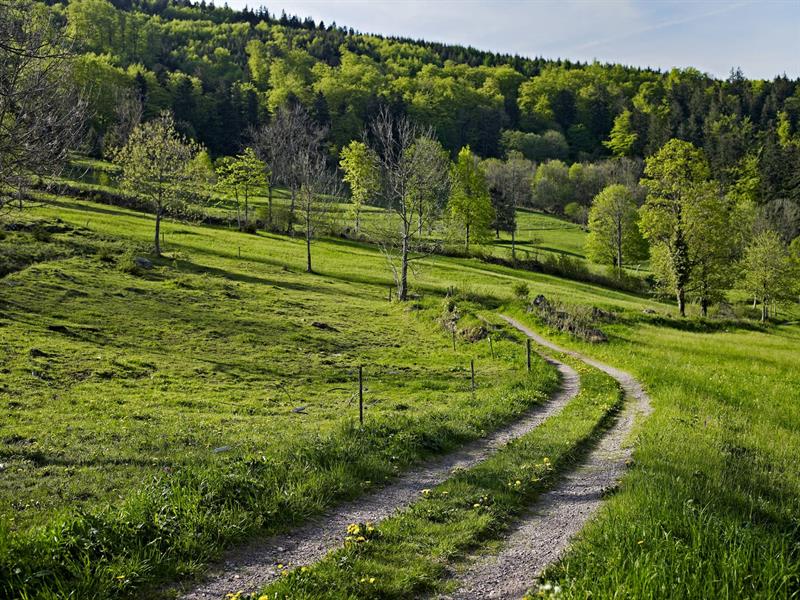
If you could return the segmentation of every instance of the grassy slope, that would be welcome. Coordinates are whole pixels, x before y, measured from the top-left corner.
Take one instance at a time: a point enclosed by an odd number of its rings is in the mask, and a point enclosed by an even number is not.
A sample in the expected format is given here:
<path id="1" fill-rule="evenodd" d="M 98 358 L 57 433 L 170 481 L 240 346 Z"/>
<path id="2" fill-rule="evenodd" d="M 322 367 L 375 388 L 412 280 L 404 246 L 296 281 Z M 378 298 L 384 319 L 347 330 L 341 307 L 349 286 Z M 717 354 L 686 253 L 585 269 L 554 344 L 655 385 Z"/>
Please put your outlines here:
<path id="1" fill-rule="evenodd" d="M 155 560 L 170 574 L 190 572 L 224 543 L 262 526 L 269 529 L 290 525 L 338 498 L 349 497 L 426 455 L 452 447 L 506 421 L 544 397 L 555 381 L 554 370 L 539 361 L 532 377 L 522 374 L 523 356 L 518 344 L 496 338 L 494 360 L 486 341 L 451 348 L 451 338 L 435 322 L 441 304 L 435 296 L 408 307 L 386 302 L 387 276 L 380 256 L 350 243 L 317 245 L 319 274 L 302 273 L 304 245 L 301 240 L 173 224 L 166 225 L 168 258 L 138 275 L 121 271 L 114 263 L 131 259 L 127 253 L 149 239 L 152 223 L 148 215 L 62 199 L 33 213 L 38 219 L 59 216 L 75 228 L 53 233 L 11 232 L 3 246 L 53 249 L 44 254 L 69 258 L 43 262 L 6 277 L 0 290 L 4 377 L 0 452 L 4 474 L 0 484 L 2 574 L 21 569 L 12 585 L 37 589 L 36 568 L 55 568 L 45 556 L 49 534 L 61 539 L 64 527 L 52 516 L 66 507 L 103 513 L 99 520 L 115 553 L 135 543 L 136 534 L 118 524 L 142 522 L 156 530 L 165 547 L 139 550 L 105 563 L 97 560 L 97 547 L 63 550 L 94 563 L 86 568 L 66 561 L 52 578 L 55 592 L 81 581 L 83 595 L 116 593 L 154 576 Z M 367 435 L 361 435 L 349 426 L 357 414 L 355 365 L 366 365 Z M 469 359 L 476 358 L 478 394 L 469 393 Z M 65 517 L 70 534 L 80 540 L 85 532 Z M 153 501 L 162 492 L 170 497 L 162 504 Z M 180 555 L 177 563 L 161 551 Z M 291 412 L 305 405 L 307 415 Z"/>
<path id="2" fill-rule="evenodd" d="M 621 323 L 605 327 L 613 335 L 610 345 L 583 348 L 586 352 L 631 371 L 641 378 L 653 396 L 656 412 L 642 429 L 636 464 L 601 519 L 587 529 L 584 540 L 550 576 L 571 587 L 569 593 L 577 597 L 619 594 L 630 597 L 677 596 L 694 597 L 756 595 L 790 596 L 798 590 L 798 469 L 795 457 L 800 453 L 800 417 L 798 413 L 797 326 L 785 326 L 767 331 L 720 325 L 685 325 L 673 318 L 671 307 L 622 293 L 466 260 L 438 258 L 426 265 L 414 284 L 423 292 L 440 292 L 452 283 L 476 297 L 484 295 L 508 298 L 512 284 L 521 279 L 531 282 L 532 292 L 610 308 L 622 314 Z M 287 275 L 299 289 L 311 278 L 299 273 L 303 259 L 301 242 L 268 236 L 245 236 L 231 232 L 217 232 L 219 248 L 206 248 L 201 236 L 175 233 L 193 228 L 169 224 L 166 241 L 183 255 L 182 270 L 191 271 L 193 264 L 207 268 L 226 260 L 242 286 L 244 276 L 266 289 L 277 281 L 258 283 L 251 280 L 276 278 L 285 266 L 293 271 Z M 380 302 L 390 278 L 381 258 L 369 249 L 341 241 L 317 244 L 319 275 L 313 281 L 332 280 L 332 291 L 346 285 L 359 285 L 359 293 Z M 64 203 L 56 209 L 64 218 L 101 230 L 148 240 L 147 217 L 104 207 Z M 640 314 L 646 305 L 661 313 L 652 317 Z M 39 267 L 23 275 L 35 283 Z M 236 247 L 241 244 L 244 260 L 235 259 Z M 575 340 L 562 339 L 563 344 L 581 347 Z M 79 263 L 76 275 L 87 275 Z M 224 313 L 232 310 L 226 301 Z"/>
<path id="3" fill-rule="evenodd" d="M 614 496 L 563 561 L 545 575 L 563 586 L 567 597 L 584 598 L 590 592 L 593 597 L 790 598 L 800 594 L 800 472 L 800 371 L 797 367 L 800 328 L 785 326 L 767 332 L 736 329 L 691 334 L 676 328 L 627 323 L 607 327 L 613 338 L 607 346 L 591 346 L 564 338 L 560 341 L 629 371 L 644 381 L 653 399 L 655 411 L 638 435 L 635 463 L 618 494 Z"/>

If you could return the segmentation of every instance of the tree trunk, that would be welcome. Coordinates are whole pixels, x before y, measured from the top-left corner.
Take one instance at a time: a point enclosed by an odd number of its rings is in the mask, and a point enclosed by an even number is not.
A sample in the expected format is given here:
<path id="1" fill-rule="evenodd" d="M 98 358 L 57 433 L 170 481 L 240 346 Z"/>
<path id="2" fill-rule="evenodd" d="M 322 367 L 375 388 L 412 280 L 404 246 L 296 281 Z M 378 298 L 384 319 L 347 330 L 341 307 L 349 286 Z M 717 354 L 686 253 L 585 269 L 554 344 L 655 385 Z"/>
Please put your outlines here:
<path id="1" fill-rule="evenodd" d="M 160 234 L 161 208 L 162 207 L 158 206 L 156 212 L 156 220 L 154 244 L 155 251 L 155 255 L 161 257 Z"/>
<path id="2" fill-rule="evenodd" d="M 686 317 L 685 310 L 685 290 L 680 286 L 677 291 L 677 299 L 679 311 L 681 317 Z"/>
<path id="3" fill-rule="evenodd" d="M 295 188 L 291 188 L 291 195 L 290 210 L 287 223 L 287 233 L 292 234 L 293 230 L 294 220 L 294 216 L 296 201 L 296 192 Z"/>
<path id="4" fill-rule="evenodd" d="M 767 297 L 763 298 L 762 297 L 761 323 L 766 322 L 766 321 L 768 317 L 768 312 Z"/>
<path id="5" fill-rule="evenodd" d="M 401 255 L 401 267 L 400 284 L 398 292 L 398 297 L 400 301 L 406 301 L 408 293 L 408 282 L 407 278 L 408 274 L 408 255 L 409 251 L 408 240 L 408 232 L 403 236 Z"/>
<path id="6" fill-rule="evenodd" d="M 355 216 L 355 231 L 357 235 L 359 234 L 360 230 L 360 209 L 356 209 Z"/>
<path id="7" fill-rule="evenodd" d="M 466 226 L 465 249 L 465 250 L 468 254 L 469 253 L 469 249 L 470 231 L 470 226 L 468 223 Z"/>
<path id="8" fill-rule="evenodd" d="M 700 302 L 701 308 L 701 313 L 703 317 L 707 317 L 708 313 L 708 309 L 709 303 L 707 298 L 703 297 Z"/>
<path id="9" fill-rule="evenodd" d="M 245 210 L 244 215 L 244 224 L 245 228 L 247 228 L 249 223 L 249 200 L 247 192 L 245 195 L 245 201 L 244 206 Z"/>
<path id="10" fill-rule="evenodd" d="M 622 223 L 618 219 L 617 226 L 616 253 L 617 269 L 617 274 L 618 278 L 621 278 L 622 270 Z"/>
<path id="11" fill-rule="evenodd" d="M 271 229 L 273 221 L 273 190 L 271 184 L 268 188 L 268 213 L 267 220 L 268 228 Z"/>
<path id="12" fill-rule="evenodd" d="M 515 227 L 511 232 L 512 254 L 512 261 L 515 265 L 516 263 L 516 257 L 515 236 Z"/>
<path id="13" fill-rule="evenodd" d="M 306 236 L 307 258 L 307 264 L 306 273 L 313 273 L 312 267 L 311 244 L 311 229 L 309 224 L 306 230 Z"/>

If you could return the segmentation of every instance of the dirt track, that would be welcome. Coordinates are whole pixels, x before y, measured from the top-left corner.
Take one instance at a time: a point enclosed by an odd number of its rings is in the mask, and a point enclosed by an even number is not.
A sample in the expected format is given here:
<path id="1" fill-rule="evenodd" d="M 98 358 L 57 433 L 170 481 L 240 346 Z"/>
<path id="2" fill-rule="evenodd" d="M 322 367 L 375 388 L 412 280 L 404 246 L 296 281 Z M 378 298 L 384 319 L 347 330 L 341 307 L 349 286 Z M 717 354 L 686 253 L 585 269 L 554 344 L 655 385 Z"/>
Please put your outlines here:
<path id="1" fill-rule="evenodd" d="M 471 467 L 508 442 L 529 432 L 550 416 L 560 411 L 580 390 L 579 376 L 571 367 L 548 358 L 560 371 L 562 378 L 560 389 L 553 398 L 529 411 L 515 422 L 450 454 L 424 464 L 405 474 L 389 485 L 369 495 L 339 506 L 332 511 L 292 532 L 260 540 L 232 552 L 222 561 L 211 568 L 205 581 L 181 597 L 185 600 L 220 600 L 228 593 L 242 590 L 246 593 L 255 592 L 279 576 L 277 564 L 292 567 L 311 564 L 342 544 L 347 525 L 354 522 L 379 521 L 388 517 L 417 499 L 423 489 L 430 488 L 446 480 L 454 469 Z"/>
<path id="2" fill-rule="evenodd" d="M 625 393 L 625 407 L 613 425 L 605 434 L 581 466 L 570 473 L 552 490 L 541 496 L 529 515 L 524 518 L 512 529 L 499 554 L 479 558 L 461 575 L 456 579 L 459 586 L 457 592 L 444 597 L 452 600 L 483 598 L 502 599 L 521 598 L 545 567 L 557 560 L 565 550 L 572 539 L 601 505 L 603 493 L 616 485 L 623 474 L 632 450 L 624 445 L 633 427 L 636 417 L 651 413 L 649 398 L 640 385 L 631 375 L 575 352 L 565 350 L 536 334 L 514 319 L 503 317 L 506 321 L 542 346 L 558 352 L 563 352 L 612 376 L 619 382 Z"/>

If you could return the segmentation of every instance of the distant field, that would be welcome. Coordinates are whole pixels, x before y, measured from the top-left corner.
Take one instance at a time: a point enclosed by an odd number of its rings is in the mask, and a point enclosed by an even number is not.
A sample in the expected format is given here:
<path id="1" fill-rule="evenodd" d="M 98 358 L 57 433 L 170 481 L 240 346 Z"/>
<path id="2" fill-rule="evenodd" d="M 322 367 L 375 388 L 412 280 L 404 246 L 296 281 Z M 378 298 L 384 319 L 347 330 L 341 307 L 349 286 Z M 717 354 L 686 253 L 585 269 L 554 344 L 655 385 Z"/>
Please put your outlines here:
<path id="1" fill-rule="evenodd" d="M 587 232 L 578 225 L 563 218 L 528 209 L 520 209 L 517 213 L 517 259 L 542 259 L 550 255 L 567 257 L 578 260 L 595 272 L 604 272 L 606 268 L 589 262 L 586 258 L 584 249 Z M 114 178 L 114 166 L 104 161 L 83 158 L 75 160 L 69 174 L 87 186 L 93 186 L 113 190 Z M 354 219 L 349 202 L 330 203 L 329 214 L 330 228 L 335 231 L 349 230 L 354 236 Z M 209 206 L 202 208 L 209 216 L 222 217 L 236 221 L 236 205 L 231 199 L 216 195 Z M 493 235 L 482 248 L 485 252 L 505 258 L 511 258 L 511 235 L 502 231 L 498 239 Z M 365 206 L 362 211 L 361 220 L 362 227 L 367 237 L 378 220 L 383 221 L 387 218 L 383 210 L 374 206 Z M 290 199 L 288 191 L 278 187 L 273 193 L 273 208 L 278 222 L 284 222 Z M 265 219 L 265 213 L 268 200 L 264 192 L 250 199 L 251 218 Z M 628 267 L 631 273 L 646 269 L 646 263 Z M 458 239 L 451 239 L 450 243 L 460 250 L 462 242 Z M 442 232 L 437 230 L 436 235 L 441 236 Z"/>

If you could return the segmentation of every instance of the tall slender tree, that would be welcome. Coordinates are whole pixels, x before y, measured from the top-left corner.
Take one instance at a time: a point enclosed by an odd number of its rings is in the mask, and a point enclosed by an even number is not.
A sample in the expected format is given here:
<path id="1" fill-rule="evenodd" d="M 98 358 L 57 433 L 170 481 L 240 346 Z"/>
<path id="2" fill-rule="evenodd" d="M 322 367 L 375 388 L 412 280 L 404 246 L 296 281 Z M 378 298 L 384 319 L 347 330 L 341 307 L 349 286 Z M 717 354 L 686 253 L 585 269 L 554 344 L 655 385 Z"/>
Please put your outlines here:
<path id="1" fill-rule="evenodd" d="M 420 192 L 420 181 L 427 181 L 434 189 L 445 186 L 444 180 L 449 176 L 447 170 L 438 170 L 432 167 L 440 158 L 439 153 L 427 151 L 435 148 L 432 131 L 421 127 L 405 116 L 397 116 L 384 105 L 370 125 L 371 146 L 378 157 L 378 166 L 381 185 L 379 194 L 380 204 L 387 210 L 387 219 L 372 233 L 383 252 L 392 271 L 400 301 L 408 298 L 408 275 L 411 263 L 422 254 L 414 254 L 415 250 L 419 251 L 423 228 L 419 226 L 421 219 L 434 218 L 434 211 L 420 210 L 419 203 L 425 201 L 426 196 Z M 427 174 L 420 179 L 422 173 Z"/>
<path id="2" fill-rule="evenodd" d="M 477 157 L 471 151 L 467 145 L 459 151 L 457 162 L 453 165 L 451 178 L 452 184 L 449 202 L 450 213 L 454 220 L 463 228 L 465 236 L 465 249 L 468 253 L 471 239 L 481 239 L 486 237 L 495 215 L 488 189 L 485 175 L 480 167 Z"/>
<path id="3" fill-rule="evenodd" d="M 351 208 L 355 223 L 355 232 L 359 234 L 361 223 L 361 212 L 365 204 L 376 196 L 380 188 L 380 181 L 378 165 L 378 158 L 375 152 L 362 141 L 353 140 L 340 151 L 340 167 L 344 173 L 343 178 L 350 188 L 351 196 Z"/>

